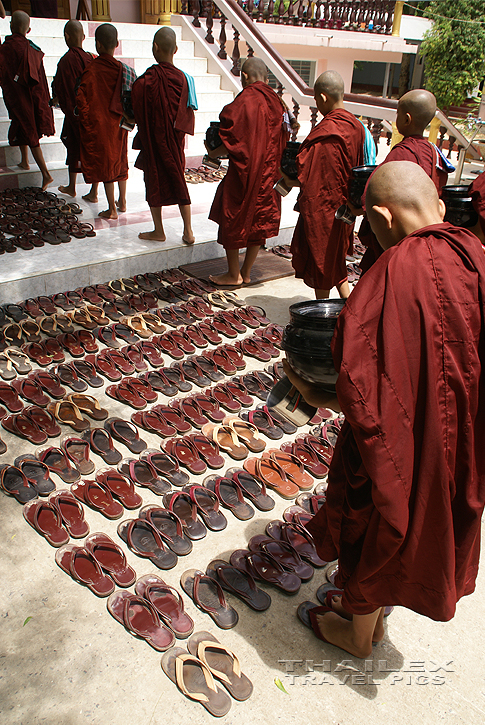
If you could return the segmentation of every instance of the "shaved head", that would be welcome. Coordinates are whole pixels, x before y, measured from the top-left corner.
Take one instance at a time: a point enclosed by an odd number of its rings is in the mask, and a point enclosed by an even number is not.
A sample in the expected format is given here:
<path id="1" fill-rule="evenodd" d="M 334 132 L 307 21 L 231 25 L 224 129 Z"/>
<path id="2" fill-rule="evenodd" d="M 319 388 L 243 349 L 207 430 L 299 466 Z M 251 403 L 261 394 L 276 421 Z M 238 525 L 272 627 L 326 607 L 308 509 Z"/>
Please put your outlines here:
<path id="1" fill-rule="evenodd" d="M 441 223 L 445 210 L 443 202 L 439 199 L 435 184 L 418 164 L 407 161 L 396 161 L 381 164 L 371 176 L 366 190 L 365 205 L 370 224 L 381 246 L 386 249 L 402 240 L 405 236 L 427 226 Z"/>
<path id="2" fill-rule="evenodd" d="M 241 72 L 246 74 L 250 83 L 257 81 L 267 82 L 268 76 L 268 71 L 264 62 L 260 58 L 252 57 L 245 60 L 241 68 Z"/>
<path id="3" fill-rule="evenodd" d="M 401 97 L 398 103 L 398 114 L 404 115 L 409 114 L 413 126 L 421 135 L 435 115 L 437 106 L 435 96 L 429 91 L 422 89 L 416 89 L 408 92 Z"/>
<path id="4" fill-rule="evenodd" d="M 176 48 L 176 35 L 172 28 L 168 27 L 161 27 L 155 34 L 153 41 L 159 48 L 162 52 L 174 55 Z"/>
<path id="5" fill-rule="evenodd" d="M 22 11 L 18 10 L 12 13 L 10 25 L 12 33 L 19 33 L 25 36 L 30 27 L 30 18 L 28 14 Z"/>
<path id="6" fill-rule="evenodd" d="M 70 47 L 82 47 L 82 43 L 84 39 L 84 30 L 82 25 L 79 21 L 75 20 L 69 20 L 64 27 L 64 33 L 66 44 Z"/>
<path id="7" fill-rule="evenodd" d="M 96 28 L 95 35 L 95 39 L 101 46 L 107 50 L 113 51 L 117 47 L 118 41 L 118 34 L 116 29 L 113 25 L 108 23 L 104 23 Z"/>
<path id="8" fill-rule="evenodd" d="M 315 94 L 322 94 L 337 102 L 342 101 L 344 94 L 344 81 L 338 72 L 329 70 L 321 74 L 317 79 L 314 85 L 314 90 Z"/>

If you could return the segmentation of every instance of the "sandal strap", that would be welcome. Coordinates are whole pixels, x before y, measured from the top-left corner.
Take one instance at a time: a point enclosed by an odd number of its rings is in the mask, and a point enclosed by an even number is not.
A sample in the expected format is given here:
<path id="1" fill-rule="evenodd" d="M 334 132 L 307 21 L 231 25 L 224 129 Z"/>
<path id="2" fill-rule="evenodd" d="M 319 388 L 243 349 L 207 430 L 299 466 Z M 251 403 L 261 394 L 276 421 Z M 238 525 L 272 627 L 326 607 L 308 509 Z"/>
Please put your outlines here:
<path id="1" fill-rule="evenodd" d="M 197 653 L 198 657 L 209 669 L 216 677 L 226 684 L 232 683 L 225 673 L 210 666 L 207 661 L 206 654 L 206 649 L 213 649 L 228 655 L 233 658 L 233 671 L 238 679 L 241 675 L 241 667 L 240 662 L 236 654 L 231 651 L 231 650 L 220 643 L 212 640 L 205 641 L 198 642 Z"/>
<path id="2" fill-rule="evenodd" d="M 209 702 L 209 698 L 205 694 L 201 693 L 190 692 L 185 685 L 183 670 L 184 664 L 187 662 L 191 662 L 200 666 L 206 682 L 207 687 L 217 693 L 217 689 L 211 672 L 207 665 L 196 657 L 188 653 L 184 653 L 177 656 L 175 660 L 175 670 L 176 684 L 186 697 L 201 702 Z"/>
<path id="3" fill-rule="evenodd" d="M 201 580 L 207 580 L 210 584 L 215 586 L 221 607 L 226 608 L 227 604 L 222 587 L 216 580 L 209 576 L 201 573 L 199 573 L 194 575 L 193 594 L 193 599 L 203 611 L 215 613 L 218 611 L 215 607 L 203 604 L 200 600 L 198 593 Z"/>

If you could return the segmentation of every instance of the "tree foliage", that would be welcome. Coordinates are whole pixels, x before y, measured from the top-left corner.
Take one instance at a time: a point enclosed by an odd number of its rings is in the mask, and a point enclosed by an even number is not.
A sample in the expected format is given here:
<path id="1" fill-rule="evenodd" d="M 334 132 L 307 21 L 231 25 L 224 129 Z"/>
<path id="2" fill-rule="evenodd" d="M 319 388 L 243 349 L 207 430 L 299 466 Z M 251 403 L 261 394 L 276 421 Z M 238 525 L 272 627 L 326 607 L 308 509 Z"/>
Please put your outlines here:
<path id="1" fill-rule="evenodd" d="M 484 0 L 432 0 L 424 14 L 433 20 L 433 27 L 425 34 L 420 53 L 425 56 L 426 88 L 435 94 L 439 108 L 444 108 L 453 105 L 460 105 L 477 84 L 483 80 L 485 69 L 485 23 Z"/>

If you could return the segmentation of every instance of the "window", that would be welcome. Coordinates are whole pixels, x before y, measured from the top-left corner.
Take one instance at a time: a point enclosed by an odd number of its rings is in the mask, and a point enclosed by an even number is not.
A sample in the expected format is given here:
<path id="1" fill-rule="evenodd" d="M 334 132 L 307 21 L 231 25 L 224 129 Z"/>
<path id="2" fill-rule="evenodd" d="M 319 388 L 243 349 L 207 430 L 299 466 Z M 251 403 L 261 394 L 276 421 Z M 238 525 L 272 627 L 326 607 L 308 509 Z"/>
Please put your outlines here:
<path id="1" fill-rule="evenodd" d="M 312 87 L 314 83 L 315 69 L 315 62 L 307 60 L 287 60 L 290 66 L 299 74 L 302 79 L 308 86 Z M 269 73 L 269 84 L 273 89 L 277 89 L 278 82 L 276 78 L 270 70 Z"/>

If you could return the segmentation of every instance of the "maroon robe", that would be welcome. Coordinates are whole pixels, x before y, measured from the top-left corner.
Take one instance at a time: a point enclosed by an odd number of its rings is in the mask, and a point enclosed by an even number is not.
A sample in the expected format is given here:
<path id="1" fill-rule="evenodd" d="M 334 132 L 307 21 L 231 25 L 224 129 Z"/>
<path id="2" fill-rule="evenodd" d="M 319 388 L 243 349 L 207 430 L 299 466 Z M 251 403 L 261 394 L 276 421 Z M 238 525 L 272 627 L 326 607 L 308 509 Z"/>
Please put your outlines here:
<path id="1" fill-rule="evenodd" d="M 438 621 L 448 621 L 454 614 L 457 600 L 474 590 L 479 558 L 481 521 L 485 500 L 485 375 L 482 365 L 485 358 L 485 256 L 478 238 L 469 231 L 444 223 L 420 229 L 383 253 L 355 288 L 340 315 L 333 341 L 333 356 L 339 374 L 336 393 L 346 420 L 339 437 L 328 477 L 327 502 L 307 526 L 316 539 L 318 552 L 325 560 L 340 559 L 336 585 L 344 589 L 343 606 L 353 614 L 369 614 L 382 605 L 401 605 Z"/>
<path id="2" fill-rule="evenodd" d="M 294 231 L 291 247 L 293 267 L 297 278 L 302 278 L 308 286 L 314 289 L 329 289 L 347 280 L 346 259 L 354 228 L 335 218 L 335 212 L 345 202 L 351 169 L 363 163 L 363 149 L 365 134 L 363 124 L 345 109 L 336 109 L 329 112 L 311 132 L 302 144 L 297 157 L 298 173 L 301 189 L 298 199 L 299 218 Z"/>
<path id="3" fill-rule="evenodd" d="M 219 224 L 218 242 L 226 249 L 238 249 L 253 245 L 263 245 L 264 239 L 278 236 L 281 213 L 281 196 L 272 188 L 280 176 L 278 171 L 288 135 L 283 126 L 283 106 L 278 96 L 266 83 L 258 81 L 244 88 L 232 102 L 223 108 L 220 114 L 220 137 L 228 150 L 229 160 L 228 172 L 217 188 L 210 212 L 209 218 Z"/>
<path id="4" fill-rule="evenodd" d="M 170 63 L 162 62 L 152 66 L 140 77 L 136 80 L 132 88 L 132 103 L 138 131 L 134 141 L 133 148 L 141 150 L 134 166 L 143 170 L 146 189 L 146 198 L 150 207 L 158 207 L 176 204 L 188 206 L 191 202 L 184 176 L 185 164 L 184 146 L 186 133 L 193 135 L 195 122 L 193 110 L 187 106 L 188 96 L 188 87 L 187 80 L 183 72 Z"/>
<path id="5" fill-rule="evenodd" d="M 8 134 L 8 138 L 10 146 L 19 146 L 26 145 L 32 148 L 39 147 L 39 139 L 43 136 L 51 136 L 55 134 L 55 129 L 52 109 L 49 105 L 50 97 L 43 62 L 44 53 L 21 34 L 15 33 L 6 37 L 0 48 L 0 84 L 2 88 L 4 101 L 8 111 L 11 122 Z"/>
<path id="6" fill-rule="evenodd" d="M 480 226 L 485 235 L 485 173 L 482 172 L 471 184 L 469 188 L 469 191 L 472 197 L 474 209 L 478 213 Z"/>
<path id="7" fill-rule="evenodd" d="M 121 102 L 123 68 L 121 62 L 108 54 L 102 54 L 94 59 L 83 72 L 80 85 L 76 95 L 76 102 L 79 114 L 81 145 L 81 167 L 86 183 L 123 181 L 128 178 L 127 131 L 119 126 L 123 113 Z"/>
<path id="8" fill-rule="evenodd" d="M 448 173 L 437 167 L 436 151 L 424 136 L 415 135 L 404 138 L 391 149 L 382 164 L 395 161 L 409 161 L 418 164 L 432 180 L 440 194 L 443 186 L 447 183 Z M 367 216 L 364 216 L 358 234 L 359 239 L 367 248 L 360 265 L 363 272 L 368 270 L 383 251 L 370 227 Z"/>
<path id="9" fill-rule="evenodd" d="M 74 112 L 76 105 L 76 87 L 84 70 L 93 59 L 93 55 L 86 52 L 81 48 L 71 48 L 58 62 L 57 71 L 52 83 L 53 95 L 58 99 L 59 105 L 65 116 L 61 135 L 61 139 L 67 150 L 66 164 L 71 172 L 80 172 L 80 143 L 79 118 Z"/>

